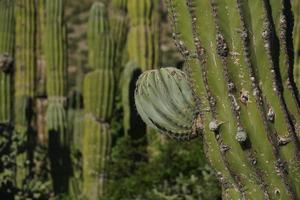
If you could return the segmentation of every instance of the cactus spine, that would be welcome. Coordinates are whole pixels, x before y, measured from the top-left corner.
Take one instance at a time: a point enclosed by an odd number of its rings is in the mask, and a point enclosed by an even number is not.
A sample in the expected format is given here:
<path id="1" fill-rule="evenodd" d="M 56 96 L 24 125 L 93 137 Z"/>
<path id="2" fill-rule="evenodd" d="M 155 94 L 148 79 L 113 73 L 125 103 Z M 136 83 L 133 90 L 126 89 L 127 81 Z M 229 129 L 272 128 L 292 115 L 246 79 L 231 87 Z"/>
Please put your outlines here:
<path id="1" fill-rule="evenodd" d="M 1 0 L 0 3 L 0 62 L 0 123 L 3 124 L 11 123 L 13 119 L 12 113 L 13 113 L 12 107 L 13 103 L 12 96 L 13 98 L 13 90 L 12 79 L 14 52 L 14 46 L 15 36 L 14 32 L 15 28 L 14 13 L 14 1 L 5 0 Z"/>
<path id="2" fill-rule="evenodd" d="M 67 139 L 66 126 L 67 122 L 65 106 L 66 107 L 67 74 L 66 33 L 64 22 L 64 0 L 52 0 L 50 1 L 46 1 L 46 9 L 45 39 L 46 42 L 45 47 L 45 55 L 47 70 L 47 82 L 48 106 L 46 115 L 47 125 L 47 129 L 49 133 L 49 149 L 54 187 L 55 193 L 66 192 L 68 188 L 68 174 L 69 170 L 67 154 L 68 153 L 67 144 Z"/>
<path id="3" fill-rule="evenodd" d="M 33 130 L 34 122 L 34 101 L 36 88 L 36 57 L 35 53 L 36 47 L 35 37 L 36 29 L 36 5 L 34 0 L 27 1 L 23 0 L 16 0 L 16 5 L 15 9 L 16 17 L 16 59 L 15 82 L 15 124 L 16 130 L 24 140 L 26 146 L 17 157 L 17 184 L 20 188 L 29 171 L 29 159 L 30 155 L 29 148 L 29 141 L 35 134 Z"/>
<path id="4" fill-rule="evenodd" d="M 270 0 L 262 1 L 256 0 L 252 1 L 234 0 L 226 1 L 204 0 L 166 0 L 169 10 L 169 14 L 173 27 L 175 43 L 185 59 L 186 68 L 189 79 L 197 104 L 195 108 L 199 113 L 200 121 L 204 126 L 204 132 L 203 137 L 207 156 L 217 171 L 223 190 L 223 199 L 300 199 L 299 177 L 300 173 L 299 140 L 299 131 L 296 127 L 299 122 L 299 100 L 293 77 L 293 69 L 291 45 L 292 41 L 291 13 L 289 1 L 282 1 Z"/>
<path id="5" fill-rule="evenodd" d="M 115 86 L 114 81 L 113 57 L 112 53 L 114 52 L 113 41 L 109 31 L 106 8 L 102 3 L 95 2 L 93 5 L 90 12 L 89 21 L 89 31 L 88 35 L 89 47 L 89 64 L 92 71 L 87 74 L 84 79 L 83 91 L 85 119 L 84 122 L 83 157 L 83 193 L 89 200 L 98 199 L 105 194 L 107 178 L 107 167 L 106 167 L 110 153 L 111 143 L 111 136 L 109 123 L 112 116 L 114 93 Z"/>

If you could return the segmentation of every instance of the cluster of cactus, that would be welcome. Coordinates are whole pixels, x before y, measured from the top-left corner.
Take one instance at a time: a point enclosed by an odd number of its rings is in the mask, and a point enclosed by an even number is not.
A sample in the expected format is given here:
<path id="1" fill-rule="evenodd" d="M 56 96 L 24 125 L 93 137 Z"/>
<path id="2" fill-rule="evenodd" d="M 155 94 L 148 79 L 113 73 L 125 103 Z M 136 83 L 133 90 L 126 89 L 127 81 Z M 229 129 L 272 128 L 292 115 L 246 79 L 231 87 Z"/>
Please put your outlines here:
<path id="1" fill-rule="evenodd" d="M 91 71 L 85 75 L 83 85 L 84 112 L 85 114 L 84 119 L 83 152 L 83 195 L 90 199 L 97 199 L 105 194 L 107 178 L 107 166 L 111 145 L 110 121 L 112 116 L 115 89 L 114 72 L 114 44 L 112 35 L 110 33 L 108 18 L 107 8 L 103 3 L 95 2 L 90 10 L 88 39 L 89 43 L 89 67 Z"/>
<path id="2" fill-rule="evenodd" d="M 187 75 L 186 83 L 182 85 L 178 83 L 183 81 L 182 74 L 174 69 L 167 74 L 164 70 L 148 71 L 140 77 L 136 91 L 136 104 L 141 115 L 148 124 L 173 138 L 193 138 L 196 133 L 201 133 L 207 157 L 217 172 L 218 177 L 222 185 L 223 199 L 300 199 L 300 188 L 299 121 L 299 98 L 293 75 L 292 24 L 292 14 L 290 1 L 283 1 L 269 0 L 263 1 L 255 0 L 251 1 L 235 0 L 226 1 L 206 0 L 166 0 L 173 29 L 173 37 L 176 45 L 185 60 L 184 68 Z M 187 106 L 186 99 L 192 97 L 195 105 L 193 115 L 177 105 L 183 104 Z M 180 97 L 174 99 L 174 92 Z"/>

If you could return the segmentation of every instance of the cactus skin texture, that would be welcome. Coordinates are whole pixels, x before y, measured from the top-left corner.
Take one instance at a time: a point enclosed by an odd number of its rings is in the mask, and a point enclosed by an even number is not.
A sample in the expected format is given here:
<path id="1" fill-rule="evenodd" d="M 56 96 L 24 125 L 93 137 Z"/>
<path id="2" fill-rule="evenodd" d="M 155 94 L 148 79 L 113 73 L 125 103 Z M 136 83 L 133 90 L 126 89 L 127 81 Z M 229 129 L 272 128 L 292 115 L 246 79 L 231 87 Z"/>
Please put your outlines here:
<path id="1" fill-rule="evenodd" d="M 128 56 L 129 60 L 136 63 L 141 67 L 142 71 L 148 70 L 158 66 L 159 58 L 159 14 L 158 10 L 160 2 L 159 0 L 130 0 L 127 4 L 130 29 L 128 35 Z"/>
<path id="2" fill-rule="evenodd" d="M 30 138 L 33 138 L 35 134 L 33 127 L 35 123 L 34 120 L 34 101 L 36 88 L 36 57 L 35 53 L 36 43 L 35 41 L 36 37 L 36 4 L 34 0 L 16 0 L 15 3 L 16 31 L 16 56 L 15 79 L 15 128 L 17 133 L 22 135 L 28 145 L 29 145 Z M 17 186 L 22 187 L 24 180 L 29 173 L 30 158 L 33 152 L 29 152 L 30 147 L 26 147 L 17 157 L 17 172 L 16 176 L 17 182 Z"/>
<path id="3" fill-rule="evenodd" d="M 295 68 L 294 66 L 295 79 L 298 89 L 300 86 L 300 2 L 297 0 L 292 0 L 292 6 L 294 13 L 294 35 L 293 33 L 294 39 L 294 60 Z"/>
<path id="4" fill-rule="evenodd" d="M 12 99 L 13 95 L 12 74 L 13 70 L 14 48 L 15 35 L 14 32 L 15 28 L 14 9 L 14 1 L 5 0 L 1 0 L 0 3 L 0 123 L 7 124 L 12 122 L 13 118 L 12 113 L 13 113 L 12 108 L 13 101 Z"/>
<path id="5" fill-rule="evenodd" d="M 255 0 L 248 1 L 240 0 L 219 1 L 213 0 L 166 0 L 173 29 L 173 36 L 177 47 L 185 60 L 185 66 L 192 91 L 198 102 L 195 109 L 199 111 L 200 118 L 204 125 L 203 137 L 206 154 L 209 160 L 216 170 L 222 186 L 224 199 L 300 199 L 300 183 L 299 130 L 298 125 L 300 121 L 298 92 L 294 82 L 293 71 L 292 31 L 291 20 L 292 15 L 290 1 L 267 0 L 263 1 Z M 205 113 L 203 109 L 210 111 Z M 153 102 L 159 100 L 154 98 Z"/>
<path id="6" fill-rule="evenodd" d="M 45 26 L 44 31 L 46 44 L 45 45 L 45 55 L 47 70 L 47 82 L 48 106 L 46 116 L 47 124 L 46 124 L 49 135 L 49 153 L 51 164 L 51 169 L 54 191 L 57 193 L 62 193 L 68 191 L 68 181 L 69 165 L 67 137 L 67 128 L 66 103 L 67 77 L 67 69 L 66 32 L 64 22 L 64 5 L 65 1 L 61 0 L 53 0 L 51 1 L 46 1 L 45 7 L 46 15 Z"/>
<path id="7" fill-rule="evenodd" d="M 89 18 L 89 33 L 88 37 L 89 43 L 89 63 L 92 70 L 84 77 L 83 86 L 84 112 L 84 125 L 83 148 L 83 187 L 82 185 L 83 195 L 90 200 L 96 200 L 104 196 L 106 189 L 107 178 L 106 167 L 110 155 L 111 143 L 110 121 L 112 116 L 115 89 L 114 74 L 113 55 L 109 52 L 114 52 L 113 41 L 109 31 L 107 14 L 105 5 L 97 2 L 92 5 Z"/>
<path id="8" fill-rule="evenodd" d="M 112 0 L 110 3 L 110 7 L 109 12 L 110 10 L 109 17 L 110 31 L 114 39 L 114 51 L 115 49 L 114 56 L 115 56 L 114 63 L 116 67 L 119 66 L 123 66 L 119 64 L 121 60 L 122 61 L 124 57 L 124 51 L 126 46 L 128 27 L 127 6 L 127 0 Z M 120 70 L 119 68 L 114 70 L 117 71 L 117 78 L 119 74 L 121 69 Z"/>
<path id="9" fill-rule="evenodd" d="M 198 122 L 197 113 L 195 113 L 195 109 L 196 105 L 185 73 L 175 68 L 168 67 L 170 68 L 163 68 L 159 70 L 149 70 L 143 73 L 139 78 L 137 82 L 137 87 L 135 93 L 135 100 L 137 109 L 141 117 L 149 126 L 170 137 L 179 140 L 189 140 L 195 138 L 201 130 L 201 123 Z M 196 126 L 200 125 L 200 127 Z"/>

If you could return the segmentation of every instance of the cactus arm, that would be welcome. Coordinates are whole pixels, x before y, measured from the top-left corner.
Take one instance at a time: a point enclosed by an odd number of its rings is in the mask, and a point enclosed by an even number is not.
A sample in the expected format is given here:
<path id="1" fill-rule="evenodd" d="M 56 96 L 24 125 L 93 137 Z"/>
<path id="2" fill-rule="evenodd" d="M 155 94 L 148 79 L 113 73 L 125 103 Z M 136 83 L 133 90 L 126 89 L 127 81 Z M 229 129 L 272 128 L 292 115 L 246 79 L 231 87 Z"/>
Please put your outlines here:
<path id="1" fill-rule="evenodd" d="M 3 55 L 7 53 L 8 58 L 13 59 L 14 55 L 14 43 L 15 39 L 14 28 L 15 23 L 14 16 L 14 1 L 1 0 L 0 3 L 0 30 L 1 28 L 0 35 L 0 53 L 1 59 L 4 59 Z M 3 64 L 3 60 L 1 60 L 0 69 L 0 123 L 11 123 L 13 119 L 12 114 L 13 113 L 12 106 L 12 96 L 13 91 L 12 78 L 12 70 L 8 70 L 6 74 L 3 70 L 5 68 Z M 13 67 L 13 63 L 9 63 L 12 65 L 6 67 Z"/>

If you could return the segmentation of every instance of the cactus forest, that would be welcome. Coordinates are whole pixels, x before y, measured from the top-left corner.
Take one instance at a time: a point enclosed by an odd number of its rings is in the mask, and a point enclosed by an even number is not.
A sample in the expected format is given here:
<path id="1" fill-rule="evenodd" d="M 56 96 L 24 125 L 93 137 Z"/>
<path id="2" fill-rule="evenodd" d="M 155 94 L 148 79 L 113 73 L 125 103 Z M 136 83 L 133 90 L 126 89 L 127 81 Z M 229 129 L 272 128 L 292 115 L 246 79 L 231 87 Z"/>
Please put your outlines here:
<path id="1" fill-rule="evenodd" d="M 300 60 L 300 0 L 0 0 L 0 200 L 231 200 L 300 200 Z"/>

